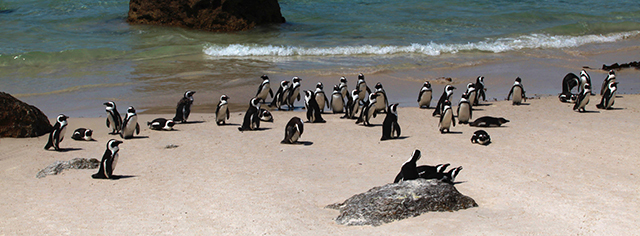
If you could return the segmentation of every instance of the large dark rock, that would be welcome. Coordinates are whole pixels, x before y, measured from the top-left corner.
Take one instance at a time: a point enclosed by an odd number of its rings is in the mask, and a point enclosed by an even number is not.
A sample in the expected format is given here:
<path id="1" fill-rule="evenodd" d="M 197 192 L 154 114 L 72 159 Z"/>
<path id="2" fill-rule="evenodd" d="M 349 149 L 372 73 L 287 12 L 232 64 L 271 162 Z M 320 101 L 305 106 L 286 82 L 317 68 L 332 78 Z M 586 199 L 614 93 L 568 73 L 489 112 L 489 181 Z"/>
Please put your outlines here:
<path id="1" fill-rule="evenodd" d="M 24 137 L 37 137 L 49 133 L 53 127 L 51 125 L 46 115 L 36 107 L 25 103 L 15 98 L 8 93 L 0 92 L 0 137 L 13 137 L 17 138 Z"/>
<path id="2" fill-rule="evenodd" d="M 134 24 L 143 24 L 177 26 L 212 31 L 238 31 L 250 29 L 257 25 L 276 23 L 284 23 L 285 19 L 280 12 L 280 6 L 277 0 L 130 0 L 128 18 L 128 22 Z"/>
<path id="3" fill-rule="evenodd" d="M 375 187 L 364 193 L 358 194 L 353 196 L 342 203 L 338 203 L 327 206 L 327 208 L 335 209 L 340 211 L 340 215 L 336 218 L 336 222 L 343 225 L 371 225 L 376 226 L 394 221 L 416 216 L 429 211 L 455 211 L 478 206 L 472 198 L 460 194 L 453 185 L 436 180 L 418 179 L 389 184 L 379 187 Z"/>

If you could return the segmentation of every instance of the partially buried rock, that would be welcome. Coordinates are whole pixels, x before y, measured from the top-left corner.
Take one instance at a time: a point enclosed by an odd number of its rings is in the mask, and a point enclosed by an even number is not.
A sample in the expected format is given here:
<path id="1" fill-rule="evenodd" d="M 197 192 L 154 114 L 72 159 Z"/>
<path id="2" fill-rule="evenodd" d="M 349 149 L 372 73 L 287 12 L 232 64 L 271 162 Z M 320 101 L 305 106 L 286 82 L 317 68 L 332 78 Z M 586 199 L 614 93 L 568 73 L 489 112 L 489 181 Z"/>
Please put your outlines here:
<path id="1" fill-rule="evenodd" d="M 40 136 L 51 132 L 52 127 L 46 115 L 36 107 L 23 102 L 15 98 L 8 93 L 0 92 L 0 137 L 11 137 L 15 138 L 32 137 Z"/>
<path id="2" fill-rule="evenodd" d="M 38 172 L 36 176 L 38 178 L 43 178 L 49 175 L 56 175 L 60 173 L 66 169 L 95 169 L 99 167 L 100 163 L 101 162 L 94 158 L 89 159 L 81 158 L 75 158 L 69 161 L 57 161 Z"/>
<path id="3" fill-rule="evenodd" d="M 436 180 L 418 179 L 389 184 L 379 187 L 375 187 L 364 193 L 358 194 L 353 196 L 342 203 L 328 205 L 327 208 L 335 209 L 340 211 L 340 215 L 336 218 L 336 222 L 343 225 L 370 225 L 377 226 L 397 220 L 418 216 L 423 213 L 430 211 L 454 211 L 479 206 L 472 198 L 462 195 L 453 185 Z"/>

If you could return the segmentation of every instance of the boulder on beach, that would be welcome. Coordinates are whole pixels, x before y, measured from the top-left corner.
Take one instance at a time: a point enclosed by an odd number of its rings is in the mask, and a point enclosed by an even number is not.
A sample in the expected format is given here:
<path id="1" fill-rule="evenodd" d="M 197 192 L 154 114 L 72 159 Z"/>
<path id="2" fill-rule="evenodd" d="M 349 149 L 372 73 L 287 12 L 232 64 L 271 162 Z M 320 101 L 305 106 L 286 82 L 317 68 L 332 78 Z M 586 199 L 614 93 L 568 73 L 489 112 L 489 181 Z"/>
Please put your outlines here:
<path id="1" fill-rule="evenodd" d="M 281 15 L 280 6 L 277 0 L 130 0 L 128 17 L 127 21 L 132 24 L 144 24 L 174 26 L 218 32 L 240 31 L 250 29 L 258 25 L 277 23 L 285 23 L 285 18 Z"/>
<path id="2" fill-rule="evenodd" d="M 478 206 L 476 202 L 470 197 L 462 195 L 453 185 L 437 180 L 417 179 L 397 183 L 393 183 L 378 187 L 375 187 L 364 193 L 358 194 L 353 196 L 342 203 L 328 205 L 327 208 L 335 209 L 340 211 L 340 215 L 335 219 L 337 223 L 350 226 L 357 225 L 369 225 L 378 226 L 382 224 L 411 217 L 419 216 L 423 213 L 431 211 L 455 211 Z"/>
<path id="3" fill-rule="evenodd" d="M 16 138 L 31 137 L 37 137 L 48 133 L 53 129 L 46 115 L 36 107 L 23 102 L 19 100 L 7 93 L 0 92 L 0 137 L 12 137 Z"/>

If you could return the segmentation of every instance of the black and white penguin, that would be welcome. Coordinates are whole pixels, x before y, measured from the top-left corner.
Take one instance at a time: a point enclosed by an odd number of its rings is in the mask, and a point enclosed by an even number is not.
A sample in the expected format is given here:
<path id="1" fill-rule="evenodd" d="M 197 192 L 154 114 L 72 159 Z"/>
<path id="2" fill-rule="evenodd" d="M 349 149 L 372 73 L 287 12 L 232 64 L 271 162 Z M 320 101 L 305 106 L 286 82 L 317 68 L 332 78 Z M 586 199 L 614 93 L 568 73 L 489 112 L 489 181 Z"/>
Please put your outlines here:
<path id="1" fill-rule="evenodd" d="M 273 116 L 269 110 L 261 108 L 259 112 L 259 116 L 261 121 L 268 122 L 272 122 L 274 121 Z"/>
<path id="2" fill-rule="evenodd" d="M 572 93 L 573 88 L 579 85 L 580 83 L 580 78 L 576 75 L 573 73 L 569 73 L 563 78 L 562 85 L 562 91 L 560 95 L 559 94 L 559 99 L 561 102 L 570 103 L 574 103 L 578 96 Z"/>
<path id="3" fill-rule="evenodd" d="M 218 103 L 216 107 L 216 113 L 215 111 L 216 117 L 216 124 L 218 125 L 222 125 L 226 124 L 226 120 L 230 119 L 230 114 L 228 108 L 228 101 L 226 101 L 230 98 L 226 95 L 224 93 L 220 98 Z M 268 82 L 268 77 L 267 80 Z"/>
<path id="4" fill-rule="evenodd" d="M 279 110 L 281 110 L 281 106 L 286 104 L 287 102 L 287 95 L 288 95 L 291 88 L 289 81 L 281 81 L 280 86 L 275 95 L 269 107 L 275 107 Z"/>
<path id="5" fill-rule="evenodd" d="M 369 87 L 367 86 L 364 75 L 361 72 L 357 77 L 357 81 L 356 88 L 359 92 L 358 96 L 363 100 L 367 98 L 367 94 L 371 94 L 371 91 Z"/>
<path id="6" fill-rule="evenodd" d="M 190 90 L 185 92 L 184 96 L 179 101 L 177 105 L 175 118 L 171 119 L 175 122 L 187 123 L 187 120 L 190 114 L 191 108 L 192 105 L 194 100 L 193 96 L 196 92 L 197 91 L 192 91 Z"/>
<path id="7" fill-rule="evenodd" d="M 582 112 L 586 111 L 585 108 L 588 103 L 589 103 L 591 92 L 589 83 L 585 83 L 582 87 L 582 92 L 578 95 L 578 99 L 577 99 L 573 108 L 574 111 Z"/>
<path id="8" fill-rule="evenodd" d="M 291 83 L 291 87 L 287 96 L 287 100 L 288 110 L 293 110 L 294 108 L 294 104 L 295 100 L 300 101 L 300 89 L 301 83 L 300 83 L 302 79 L 296 76 L 297 77 L 293 77 Z"/>
<path id="9" fill-rule="evenodd" d="M 298 117 L 292 117 L 285 127 L 285 134 L 284 138 L 281 142 L 281 143 L 286 144 L 292 144 L 297 143 L 298 140 L 302 134 L 304 129 L 304 124 L 302 120 Z"/>
<path id="10" fill-rule="evenodd" d="M 507 100 L 508 102 L 510 98 L 513 94 L 513 98 L 512 105 L 520 105 L 523 100 L 526 102 L 526 96 L 524 88 L 522 84 L 522 81 L 520 77 L 517 77 L 508 95 Z"/>
<path id="11" fill-rule="evenodd" d="M 379 81 L 374 87 L 375 88 L 375 92 L 373 93 L 377 94 L 376 101 L 376 106 L 375 111 L 378 112 L 380 111 L 385 112 L 388 106 L 389 106 L 387 96 L 385 91 L 382 85 Z"/>
<path id="12" fill-rule="evenodd" d="M 134 130 L 136 135 L 140 134 L 140 129 L 139 125 L 137 122 L 138 118 L 134 108 L 130 106 L 127 111 L 124 122 L 123 123 L 122 131 L 120 132 L 120 136 L 125 139 L 133 138 L 134 134 Z"/>
<path id="13" fill-rule="evenodd" d="M 471 106 L 473 109 L 473 106 L 475 103 L 477 96 L 477 92 L 475 88 L 475 84 L 473 83 L 469 83 L 467 84 L 467 88 L 465 92 L 467 95 L 468 93 L 468 99 Z"/>
<path id="14" fill-rule="evenodd" d="M 435 109 L 432 115 L 433 116 L 441 115 L 443 111 L 443 105 L 444 101 L 450 100 L 451 97 L 453 93 L 453 90 L 457 88 L 451 85 L 446 85 L 444 88 L 444 90 L 440 98 L 439 99 Z"/>
<path id="15" fill-rule="evenodd" d="M 329 101 L 323 89 L 323 84 L 320 82 L 318 82 L 316 86 L 316 88 L 314 94 L 316 101 L 318 104 L 321 113 L 324 113 L 324 107 L 330 108 L 330 107 Z"/>
<path id="16" fill-rule="evenodd" d="M 345 105 L 343 96 L 341 91 L 339 85 L 335 85 L 331 96 L 330 102 L 331 108 L 334 114 L 337 113 L 343 113 L 344 111 Z"/>
<path id="17" fill-rule="evenodd" d="M 60 151 L 59 143 L 63 141 L 67 126 L 67 118 L 70 118 L 69 117 L 62 114 L 60 114 L 56 119 L 56 123 L 53 128 L 53 129 L 49 135 L 48 141 L 44 148 L 46 150 L 47 150 L 52 147 L 57 151 Z"/>
<path id="18" fill-rule="evenodd" d="M 263 101 L 266 101 L 268 95 L 270 95 L 273 99 L 274 95 L 272 90 L 270 87 L 270 80 L 268 76 L 266 75 L 262 75 L 261 78 L 263 80 L 258 89 L 255 97 L 259 98 Z"/>
<path id="19" fill-rule="evenodd" d="M 92 135 L 93 131 L 91 129 L 81 128 L 77 128 L 73 133 L 71 137 L 72 139 L 80 141 L 91 141 L 93 140 Z"/>
<path id="20" fill-rule="evenodd" d="M 496 117 L 484 116 L 477 119 L 468 125 L 478 127 L 490 127 L 495 126 L 499 127 L 503 124 L 510 122 L 510 121 L 506 119 L 501 117 Z"/>
<path id="21" fill-rule="evenodd" d="M 307 111 L 306 112 L 306 116 L 309 122 L 314 123 L 322 123 L 327 122 L 322 118 L 320 109 L 318 104 L 315 99 L 315 96 L 313 92 L 308 90 L 304 90 L 305 95 L 304 100 L 304 104 Z"/>
<path id="22" fill-rule="evenodd" d="M 342 95 L 342 97 L 347 97 L 349 94 L 347 83 L 347 81 L 346 77 L 342 76 L 339 81 L 339 86 L 340 92 Z"/>
<path id="23" fill-rule="evenodd" d="M 428 108 L 430 107 L 430 103 L 432 99 L 432 90 L 430 82 L 427 81 L 423 83 L 423 85 L 420 90 L 417 101 L 419 106 L 419 108 Z"/>
<path id="24" fill-rule="evenodd" d="M 246 112 L 244 117 L 242 126 L 238 128 L 240 130 L 238 131 L 253 130 L 258 129 L 260 125 L 260 117 L 259 113 L 260 109 L 260 98 L 252 98 L 250 101 L 250 105 L 247 111 Z"/>
<path id="25" fill-rule="evenodd" d="M 435 166 L 425 165 L 417 166 L 418 176 L 418 178 L 429 179 L 440 179 L 444 177 L 446 168 L 451 164 L 446 163 L 448 164 L 439 164 Z M 402 172 L 400 172 L 396 177 L 394 180 L 394 183 L 397 183 L 403 180 L 404 176 L 403 177 Z"/>
<path id="26" fill-rule="evenodd" d="M 388 109 L 387 110 L 387 114 L 383 122 L 382 133 L 381 141 L 400 137 L 401 133 L 401 129 L 398 123 L 398 119 L 397 108 L 399 104 L 395 102 L 395 104 L 390 105 Z"/>
<path id="27" fill-rule="evenodd" d="M 441 133 L 445 133 L 445 129 L 447 133 L 450 132 L 450 128 L 452 124 L 455 128 L 455 118 L 451 107 L 451 103 L 449 100 L 445 100 L 443 104 L 443 111 L 439 121 L 439 129 Z"/>
<path id="28" fill-rule="evenodd" d="M 486 131 L 482 130 L 476 130 L 470 139 L 472 143 L 477 143 L 481 145 L 485 145 L 485 146 L 491 143 L 491 140 L 489 135 Z"/>
<path id="29" fill-rule="evenodd" d="M 482 99 L 482 101 L 486 101 L 486 95 L 485 93 L 486 89 L 484 83 L 484 78 L 483 76 L 479 76 L 476 80 L 476 83 L 474 84 L 476 92 L 476 98 L 475 98 L 473 106 L 477 106 L 479 103 L 481 97 Z"/>
<path id="30" fill-rule="evenodd" d="M 357 118 L 356 115 L 359 111 L 360 103 L 361 100 L 359 96 L 360 93 L 358 89 L 353 89 L 355 90 L 352 90 L 346 105 L 345 110 L 345 114 L 342 118 L 354 119 Z"/>
<path id="31" fill-rule="evenodd" d="M 579 84 L 579 89 L 583 89 L 584 88 L 584 84 L 587 84 L 592 85 L 590 77 L 587 72 L 583 69 L 580 73 Z M 595 95 L 592 90 L 590 95 Z M 582 90 L 578 92 L 580 93 L 579 94 L 583 92 Z"/>
<path id="32" fill-rule="evenodd" d="M 124 143 L 121 141 L 112 139 L 107 142 L 106 148 L 107 147 L 105 152 L 100 163 L 99 171 L 95 174 L 92 175 L 92 178 L 97 179 L 111 179 L 114 177 L 113 172 L 115 170 L 119 156 L 118 151 L 119 153 L 119 144 Z"/>
<path id="33" fill-rule="evenodd" d="M 608 88 L 610 83 L 614 83 L 616 80 L 615 72 L 612 70 L 610 70 L 607 76 L 603 81 L 600 93 L 600 95 L 604 95 L 605 92 Z"/>
<path id="34" fill-rule="evenodd" d="M 453 184 L 455 183 L 455 179 L 462 169 L 463 169 L 462 166 L 460 166 L 455 168 L 454 168 L 445 173 L 441 173 L 439 177 L 437 179 L 441 180 L 441 181 L 446 183 Z"/>
<path id="35" fill-rule="evenodd" d="M 462 96 L 458 105 L 457 111 L 458 117 L 458 123 L 461 124 L 467 124 L 472 117 L 472 108 L 471 104 L 469 100 L 469 94 L 465 93 Z"/>
<path id="36" fill-rule="evenodd" d="M 618 82 L 613 81 L 615 82 L 610 83 L 602 96 L 601 101 L 600 103 L 596 105 L 597 108 L 602 109 L 609 109 L 614 105 Z"/>
<path id="37" fill-rule="evenodd" d="M 172 120 L 163 118 L 157 118 L 148 123 L 147 121 L 147 125 L 148 125 L 150 129 L 157 130 L 165 130 L 170 131 L 168 130 L 173 130 L 173 126 L 176 124 Z"/>
<path id="38" fill-rule="evenodd" d="M 401 170 L 399 174 L 403 177 L 402 178 L 394 180 L 394 184 L 395 183 L 402 181 L 414 180 L 420 177 L 419 176 L 419 175 L 416 162 L 421 158 L 421 151 L 417 149 L 415 150 L 414 150 L 410 158 L 402 165 Z"/>
<path id="39" fill-rule="evenodd" d="M 371 93 L 370 92 L 368 101 L 366 101 L 361 110 L 360 115 L 357 121 L 356 120 L 356 124 L 358 124 L 362 122 L 365 126 L 371 126 L 370 121 L 371 117 L 375 118 L 377 113 L 375 111 L 377 100 L 377 96 L 379 96 L 375 93 Z"/>
<path id="40" fill-rule="evenodd" d="M 106 126 L 112 130 L 113 131 L 109 134 L 118 134 L 120 131 L 122 127 L 122 118 L 117 110 L 115 102 L 111 101 L 103 103 L 106 107 L 107 116 L 106 121 Z"/>

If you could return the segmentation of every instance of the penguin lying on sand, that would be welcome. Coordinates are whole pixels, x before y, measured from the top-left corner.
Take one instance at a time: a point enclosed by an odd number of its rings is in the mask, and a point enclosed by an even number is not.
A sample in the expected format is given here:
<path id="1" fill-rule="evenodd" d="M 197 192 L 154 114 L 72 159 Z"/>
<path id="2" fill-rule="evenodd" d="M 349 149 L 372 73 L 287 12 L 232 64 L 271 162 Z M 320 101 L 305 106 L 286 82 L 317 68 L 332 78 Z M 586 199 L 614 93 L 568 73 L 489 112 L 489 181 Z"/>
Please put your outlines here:
<path id="1" fill-rule="evenodd" d="M 471 138 L 471 142 L 473 143 L 477 143 L 481 145 L 485 145 L 485 146 L 491 143 L 491 140 L 489 135 L 486 131 L 482 130 L 476 130 Z"/>
<path id="2" fill-rule="evenodd" d="M 501 126 L 501 125 L 506 123 L 510 121 L 500 117 L 496 118 L 496 117 L 485 116 L 477 119 L 473 122 L 469 124 L 470 126 L 481 127 Z"/>
<path id="3" fill-rule="evenodd" d="M 91 141 L 93 140 L 92 135 L 93 131 L 91 129 L 81 128 L 77 128 L 73 133 L 71 138 L 75 140 L 82 141 Z"/>

